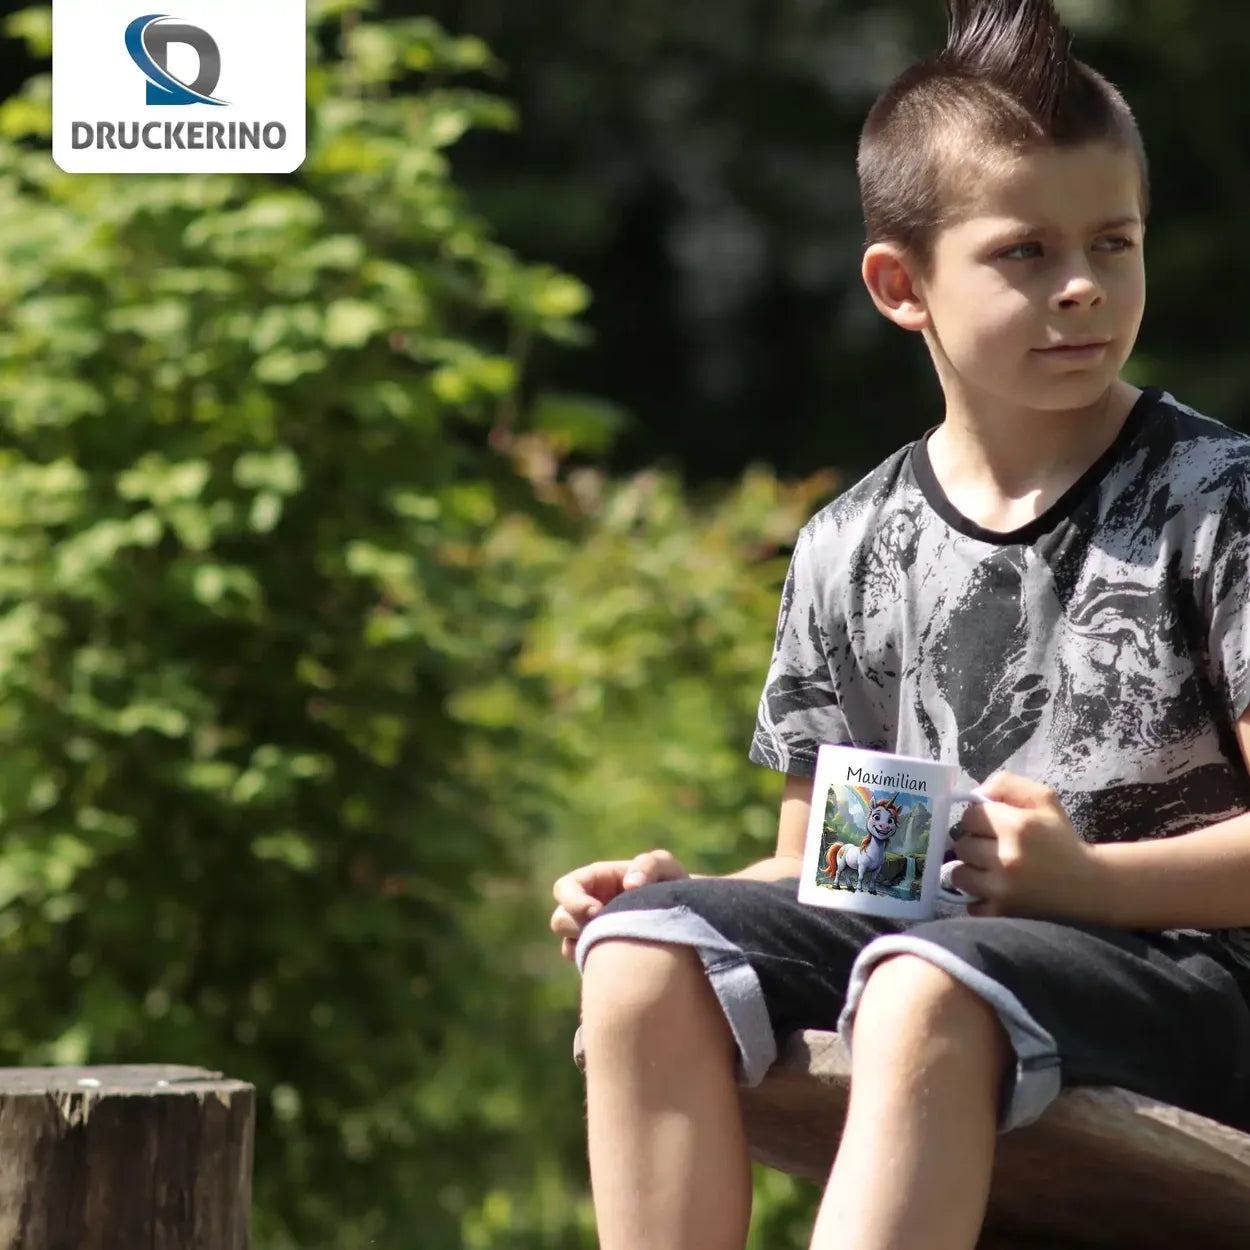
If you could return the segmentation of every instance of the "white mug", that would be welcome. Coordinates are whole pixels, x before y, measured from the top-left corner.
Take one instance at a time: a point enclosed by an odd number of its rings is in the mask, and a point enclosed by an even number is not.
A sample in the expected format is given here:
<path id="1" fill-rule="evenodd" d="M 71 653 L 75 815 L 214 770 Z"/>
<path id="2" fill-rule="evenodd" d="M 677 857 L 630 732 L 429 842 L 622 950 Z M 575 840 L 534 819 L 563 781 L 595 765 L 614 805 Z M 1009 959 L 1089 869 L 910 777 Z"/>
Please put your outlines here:
<path id="1" fill-rule="evenodd" d="M 979 791 L 958 789 L 960 770 L 955 765 L 824 743 L 819 748 L 798 899 L 804 903 L 868 914 L 919 920 L 934 917 L 938 898 L 967 904 L 969 896 L 945 887 L 942 870 L 951 827 L 950 811 L 957 804 L 987 801 Z"/>

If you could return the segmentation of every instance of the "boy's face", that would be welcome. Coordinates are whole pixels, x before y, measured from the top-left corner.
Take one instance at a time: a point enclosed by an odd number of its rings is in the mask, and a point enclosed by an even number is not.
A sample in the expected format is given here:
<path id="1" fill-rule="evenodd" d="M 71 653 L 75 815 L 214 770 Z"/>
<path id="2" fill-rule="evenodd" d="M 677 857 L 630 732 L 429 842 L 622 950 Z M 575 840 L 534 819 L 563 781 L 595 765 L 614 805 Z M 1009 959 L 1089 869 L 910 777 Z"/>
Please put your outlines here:
<path id="1" fill-rule="evenodd" d="M 958 220 L 938 233 L 928 276 L 914 280 L 925 317 L 916 327 L 924 331 L 948 399 L 973 404 L 979 400 L 1042 411 L 1071 410 L 1095 403 L 1106 393 L 1131 353 L 1143 315 L 1145 296 L 1139 169 L 1134 157 L 1102 143 L 1067 149 L 1046 149 L 1020 156 L 1005 172 L 986 174 Z M 1046 350 L 1062 344 L 1091 342 L 1104 343 L 1085 350 Z"/>

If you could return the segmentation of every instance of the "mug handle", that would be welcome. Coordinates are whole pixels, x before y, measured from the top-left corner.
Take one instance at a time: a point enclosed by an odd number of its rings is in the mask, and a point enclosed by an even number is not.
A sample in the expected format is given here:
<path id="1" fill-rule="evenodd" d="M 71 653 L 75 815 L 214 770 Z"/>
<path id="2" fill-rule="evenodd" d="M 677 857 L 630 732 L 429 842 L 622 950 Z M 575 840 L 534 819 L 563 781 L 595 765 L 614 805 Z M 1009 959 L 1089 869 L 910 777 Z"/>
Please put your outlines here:
<path id="1" fill-rule="evenodd" d="M 975 896 L 949 886 L 948 869 L 952 868 L 955 861 L 942 864 L 937 896 L 945 901 L 962 904 L 977 900 Z M 950 797 L 950 803 L 971 803 L 982 804 L 990 801 L 988 797 L 978 789 L 967 791 L 953 791 Z"/>

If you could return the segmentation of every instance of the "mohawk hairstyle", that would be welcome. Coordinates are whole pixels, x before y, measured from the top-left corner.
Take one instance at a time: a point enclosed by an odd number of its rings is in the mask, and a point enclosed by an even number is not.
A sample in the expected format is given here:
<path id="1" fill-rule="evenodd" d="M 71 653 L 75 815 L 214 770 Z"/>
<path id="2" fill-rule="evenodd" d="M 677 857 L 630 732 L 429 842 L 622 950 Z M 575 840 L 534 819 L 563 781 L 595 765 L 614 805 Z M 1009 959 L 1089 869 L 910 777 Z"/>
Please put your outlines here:
<path id="1" fill-rule="evenodd" d="M 1023 152 L 1047 146 L 1068 147 L 1102 141 L 1136 156 L 1140 167 L 1143 220 L 1148 210 L 1148 171 L 1143 143 L 1132 113 L 1119 91 L 1096 71 L 1071 55 L 1071 38 L 1051 0 L 946 0 L 949 24 L 946 47 L 910 67 L 885 89 L 870 111 L 859 140 L 858 171 L 867 243 L 890 241 L 905 247 L 923 267 L 930 263 L 935 233 L 955 216 L 980 172 Z"/>

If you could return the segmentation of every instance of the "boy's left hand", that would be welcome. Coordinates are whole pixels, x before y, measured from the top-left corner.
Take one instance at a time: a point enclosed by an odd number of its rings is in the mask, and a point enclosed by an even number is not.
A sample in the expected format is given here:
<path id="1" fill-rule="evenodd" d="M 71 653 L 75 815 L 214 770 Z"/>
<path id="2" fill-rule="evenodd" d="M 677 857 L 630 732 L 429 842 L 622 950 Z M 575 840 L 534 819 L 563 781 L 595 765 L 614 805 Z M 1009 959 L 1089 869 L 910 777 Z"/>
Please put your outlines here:
<path id="1" fill-rule="evenodd" d="M 968 807 L 961 822 L 963 834 L 955 844 L 955 852 L 961 862 L 951 873 L 951 884 L 977 898 L 968 908 L 970 916 L 1039 916 L 1078 919 L 1099 914 L 1098 862 L 1093 847 L 1080 839 L 1054 792 L 1043 784 L 1004 771 L 991 777 L 980 789 L 991 802 Z"/>

